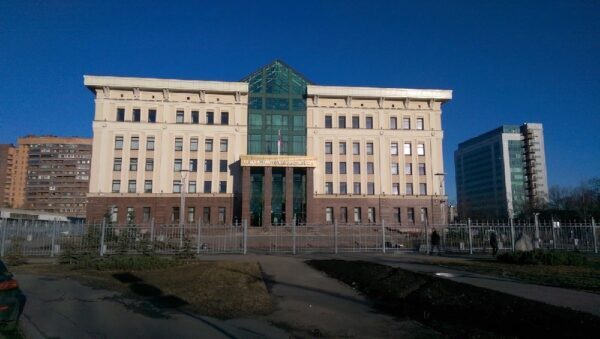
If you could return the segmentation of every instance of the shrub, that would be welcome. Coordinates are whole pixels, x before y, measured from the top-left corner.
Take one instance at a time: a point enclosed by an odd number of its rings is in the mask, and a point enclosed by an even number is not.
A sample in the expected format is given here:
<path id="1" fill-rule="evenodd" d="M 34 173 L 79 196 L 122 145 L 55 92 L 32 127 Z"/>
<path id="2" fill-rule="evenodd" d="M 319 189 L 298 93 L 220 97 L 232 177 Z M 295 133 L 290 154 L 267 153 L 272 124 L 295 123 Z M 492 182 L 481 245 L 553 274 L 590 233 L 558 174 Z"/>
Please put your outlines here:
<path id="1" fill-rule="evenodd" d="M 498 255 L 497 260 L 501 262 L 513 264 L 526 265 L 556 265 L 579 266 L 583 266 L 588 264 L 588 261 L 586 257 L 580 253 L 576 252 L 572 252 L 551 250 L 533 250 L 535 251 L 523 252 L 518 251 L 513 253 L 508 252 Z"/>

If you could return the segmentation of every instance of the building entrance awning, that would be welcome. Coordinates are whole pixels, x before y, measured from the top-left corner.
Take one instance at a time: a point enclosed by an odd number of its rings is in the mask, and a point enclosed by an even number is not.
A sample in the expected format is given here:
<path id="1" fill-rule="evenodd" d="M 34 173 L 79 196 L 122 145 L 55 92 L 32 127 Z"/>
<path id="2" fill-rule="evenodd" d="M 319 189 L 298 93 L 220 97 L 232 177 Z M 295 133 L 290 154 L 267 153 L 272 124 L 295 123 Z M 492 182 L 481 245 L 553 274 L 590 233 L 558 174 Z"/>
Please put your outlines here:
<path id="1" fill-rule="evenodd" d="M 298 167 L 303 168 L 312 167 L 316 167 L 317 158 L 310 156 L 286 155 L 242 155 L 240 158 L 241 167 Z"/>

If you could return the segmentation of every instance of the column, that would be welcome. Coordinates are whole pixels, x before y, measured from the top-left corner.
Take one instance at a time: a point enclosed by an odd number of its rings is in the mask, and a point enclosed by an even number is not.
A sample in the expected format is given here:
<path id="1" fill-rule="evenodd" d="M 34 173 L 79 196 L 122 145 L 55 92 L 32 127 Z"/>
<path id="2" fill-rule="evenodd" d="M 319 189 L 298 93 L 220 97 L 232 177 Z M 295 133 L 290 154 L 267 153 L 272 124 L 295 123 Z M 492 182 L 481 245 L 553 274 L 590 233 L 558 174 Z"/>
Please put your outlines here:
<path id="1" fill-rule="evenodd" d="M 242 182 L 241 186 L 242 198 L 242 220 L 246 220 L 249 226 L 250 224 L 250 209 L 249 211 L 250 205 L 251 194 L 250 173 L 250 167 L 242 167 Z"/>
<path id="2" fill-rule="evenodd" d="M 313 174 L 314 168 L 306 168 L 306 211 L 307 216 L 306 217 L 307 224 L 316 223 L 318 219 L 317 213 L 319 212 L 316 210 L 319 206 L 315 206 L 314 195 L 314 176 Z"/>
<path id="3" fill-rule="evenodd" d="M 264 180 L 263 185 L 264 183 L 263 195 L 264 199 L 262 223 L 263 226 L 271 226 L 271 218 L 272 204 L 271 206 L 272 198 L 272 167 L 264 167 Z"/>
<path id="4" fill-rule="evenodd" d="M 288 224 L 292 223 L 294 218 L 293 213 L 293 179 L 294 167 L 287 167 L 285 174 L 285 208 L 286 218 L 285 222 Z"/>

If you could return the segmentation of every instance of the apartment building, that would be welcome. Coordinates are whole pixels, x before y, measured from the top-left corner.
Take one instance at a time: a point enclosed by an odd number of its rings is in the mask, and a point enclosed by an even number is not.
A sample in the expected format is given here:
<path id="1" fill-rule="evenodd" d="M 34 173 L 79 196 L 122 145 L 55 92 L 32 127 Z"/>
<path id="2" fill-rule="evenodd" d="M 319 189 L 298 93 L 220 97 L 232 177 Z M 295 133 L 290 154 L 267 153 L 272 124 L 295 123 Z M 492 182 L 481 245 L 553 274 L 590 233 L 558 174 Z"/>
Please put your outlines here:
<path id="1" fill-rule="evenodd" d="M 463 218 L 482 218 L 486 219 L 511 218 L 538 204 L 546 202 L 548 198 L 548 191 L 543 132 L 543 124 L 533 123 L 527 123 L 520 126 L 512 125 L 505 125 L 461 143 L 455 153 L 456 178 L 459 215 Z"/>
<path id="2" fill-rule="evenodd" d="M 441 106 L 452 98 L 452 91 L 438 90 L 326 86 L 315 85 L 304 76 L 281 61 L 274 61 L 236 82 L 226 82 L 91 76 L 84 76 L 84 83 L 95 95 L 94 141 L 88 210 L 88 220 L 99 221 L 109 214 L 113 222 L 125 223 L 132 215 L 138 223 L 153 219 L 159 223 L 179 222 L 180 208 L 184 208 L 185 222 L 224 223 L 247 221 L 252 226 L 267 226 L 285 223 L 377 223 L 382 222 L 409 225 L 444 222 L 445 216 L 442 206 L 445 202 L 442 145 Z M 181 195 L 185 195 L 185 206 L 181 206 Z"/>

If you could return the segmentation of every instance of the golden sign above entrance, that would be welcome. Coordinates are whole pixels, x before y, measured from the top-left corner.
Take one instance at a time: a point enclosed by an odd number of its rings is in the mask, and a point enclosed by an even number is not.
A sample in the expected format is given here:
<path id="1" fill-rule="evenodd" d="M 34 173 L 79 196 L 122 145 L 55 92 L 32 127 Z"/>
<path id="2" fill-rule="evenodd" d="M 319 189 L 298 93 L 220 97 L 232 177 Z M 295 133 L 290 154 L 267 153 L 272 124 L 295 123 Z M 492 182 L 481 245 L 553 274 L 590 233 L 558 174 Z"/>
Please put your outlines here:
<path id="1" fill-rule="evenodd" d="M 244 167 L 316 167 L 316 158 L 308 156 L 291 156 L 283 155 L 285 156 L 271 155 L 240 155 L 241 166 Z"/>

